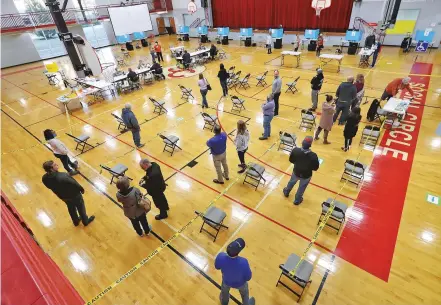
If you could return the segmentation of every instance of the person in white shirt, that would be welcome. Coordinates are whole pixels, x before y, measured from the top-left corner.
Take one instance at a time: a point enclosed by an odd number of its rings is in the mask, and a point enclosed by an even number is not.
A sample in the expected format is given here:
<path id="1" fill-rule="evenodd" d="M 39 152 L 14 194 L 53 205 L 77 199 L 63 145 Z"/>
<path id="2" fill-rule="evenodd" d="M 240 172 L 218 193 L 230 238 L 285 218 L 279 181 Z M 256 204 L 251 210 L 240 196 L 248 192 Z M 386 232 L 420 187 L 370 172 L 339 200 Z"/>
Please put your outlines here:
<path id="1" fill-rule="evenodd" d="M 246 123 L 242 120 L 237 121 L 237 132 L 236 137 L 234 141 L 240 162 L 239 167 L 241 168 L 238 172 L 239 174 L 243 173 L 246 169 L 247 167 L 245 161 L 245 154 L 248 148 L 249 138 L 250 140 L 250 134 L 246 127 Z"/>
<path id="2" fill-rule="evenodd" d="M 294 47 L 294 51 L 297 52 L 300 45 L 300 35 L 295 35 L 295 38 L 293 43 Z"/>
<path id="3" fill-rule="evenodd" d="M 79 166 L 77 161 L 73 162 L 70 159 L 68 155 L 69 150 L 67 148 L 60 140 L 56 139 L 56 135 L 55 131 L 50 129 L 44 130 L 44 135 L 45 139 L 51 148 L 55 156 L 60 159 L 66 171 L 72 176 L 78 174 L 77 170 Z"/>
<path id="4" fill-rule="evenodd" d="M 272 53 L 271 49 L 272 45 L 272 40 L 271 33 L 269 33 L 266 38 L 266 44 L 267 50 L 267 54 L 271 54 Z"/>

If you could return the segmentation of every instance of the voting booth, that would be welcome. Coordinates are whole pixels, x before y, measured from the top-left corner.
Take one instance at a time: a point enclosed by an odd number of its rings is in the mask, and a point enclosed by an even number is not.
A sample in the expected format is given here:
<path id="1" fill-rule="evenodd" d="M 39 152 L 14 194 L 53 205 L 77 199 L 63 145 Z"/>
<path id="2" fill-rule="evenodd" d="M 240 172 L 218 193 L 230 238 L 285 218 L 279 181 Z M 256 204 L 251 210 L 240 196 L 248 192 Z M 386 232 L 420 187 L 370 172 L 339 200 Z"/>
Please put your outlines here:
<path id="1" fill-rule="evenodd" d="M 222 28 L 218 28 L 218 35 L 220 40 L 223 46 L 224 45 L 228 45 L 228 39 L 229 31 L 229 27 L 220 27 Z"/>
<path id="2" fill-rule="evenodd" d="M 348 51 L 348 55 L 355 55 L 357 52 L 357 50 L 359 47 L 360 42 L 362 38 L 362 32 L 358 30 L 347 30 L 346 32 L 345 39 L 349 44 Z"/>
<path id="3" fill-rule="evenodd" d="M 435 32 L 430 28 L 428 28 L 424 30 L 418 30 L 416 31 L 415 40 L 416 41 L 415 52 L 426 52 L 429 48 L 429 46 L 433 44 L 433 40 L 435 36 Z"/>
<path id="4" fill-rule="evenodd" d="M 309 41 L 308 46 L 308 51 L 316 51 L 317 45 L 317 40 L 319 36 L 320 30 L 318 29 L 306 29 L 305 31 L 304 38 Z"/>
<path id="5" fill-rule="evenodd" d="M 284 28 L 280 28 L 276 29 L 271 29 L 270 28 L 271 36 L 274 40 L 274 49 L 281 49 L 282 47 L 283 29 Z"/>
<path id="6" fill-rule="evenodd" d="M 185 41 L 189 41 L 189 33 L 190 29 L 189 26 L 179 26 L 178 30 L 178 34 L 184 42 Z"/>
<path id="7" fill-rule="evenodd" d="M 251 28 L 241 28 L 240 31 L 240 42 L 241 44 L 243 40 L 244 42 L 244 43 L 246 47 L 250 47 L 252 44 L 253 29 Z"/>
<path id="8" fill-rule="evenodd" d="M 208 27 L 206 26 L 201 26 L 199 27 L 198 28 L 198 33 L 200 37 L 201 43 L 205 43 L 208 42 Z"/>

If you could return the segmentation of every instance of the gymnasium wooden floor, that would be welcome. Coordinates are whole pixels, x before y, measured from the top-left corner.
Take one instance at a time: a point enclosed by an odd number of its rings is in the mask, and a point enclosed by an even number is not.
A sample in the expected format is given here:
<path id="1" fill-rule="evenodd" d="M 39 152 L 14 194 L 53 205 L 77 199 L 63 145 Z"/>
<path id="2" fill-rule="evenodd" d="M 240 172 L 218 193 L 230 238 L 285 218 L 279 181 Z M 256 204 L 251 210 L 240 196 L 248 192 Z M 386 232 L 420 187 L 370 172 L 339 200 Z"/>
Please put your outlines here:
<path id="1" fill-rule="evenodd" d="M 358 145 L 368 106 L 362 106 L 363 122 L 350 152 L 342 153 L 343 128 L 335 125 L 330 134 L 331 146 L 315 141 L 312 148 L 323 161 L 306 192 L 301 206 L 292 205 L 294 191 L 288 200 L 281 194 L 292 170 L 287 154 L 277 150 L 278 131 L 295 132 L 299 145 L 303 137 L 313 132 L 298 129 L 301 108 L 310 108 L 310 81 L 318 64 L 315 54 L 304 52 L 299 69 L 294 67 L 294 58 L 286 58 L 284 67 L 280 67 L 280 49 L 268 56 L 263 48 L 244 48 L 233 42 L 228 46 L 222 46 L 229 58 L 222 60 L 227 69 L 234 65 L 242 74 L 251 73 L 250 89 L 232 89 L 229 94 L 244 97 L 246 110 L 232 115 L 230 98 L 223 99 L 217 76 L 219 61 L 206 64 L 204 74 L 214 89 L 208 93 L 209 114 L 218 114 L 223 130 L 233 135 L 239 118 L 246 121 L 252 136 L 246 162 L 257 162 L 265 167 L 266 185 L 257 189 L 242 184 L 243 177 L 236 174 L 238 160 L 233 143 L 228 141 L 228 161 L 231 173 L 231 180 L 223 186 L 212 183 L 215 173 L 205 142 L 213 135 L 203 128 L 197 77 L 174 78 L 144 86 L 142 90 L 120 96 L 72 113 L 69 120 L 56 106 L 56 98 L 65 92 L 61 86 L 48 86 L 42 62 L 2 70 L 1 88 L 2 170 L 2 189 L 32 229 L 42 247 L 55 261 L 86 302 L 91 300 L 151 253 L 192 219 L 195 211 L 203 211 L 211 203 L 225 211 L 228 230 L 222 230 L 215 243 L 206 233 L 199 233 L 201 220 L 197 219 L 166 247 L 135 272 L 110 290 L 95 303 L 109 304 L 218 304 L 221 275 L 214 267 L 214 258 L 233 238 L 242 237 L 248 243 L 241 255 L 248 258 L 253 272 L 249 290 L 259 304 L 291 304 L 296 302 L 296 296 L 276 283 L 280 273 L 279 267 L 292 252 L 301 256 L 315 232 L 323 200 L 334 197 L 350 206 L 347 223 L 341 234 L 325 227 L 305 258 L 314 265 L 311 283 L 306 290 L 300 304 L 441 304 L 441 207 L 426 201 L 427 194 L 441 196 L 441 135 L 435 133 L 441 121 L 441 52 L 403 55 L 398 48 L 384 48 L 375 69 L 358 69 L 358 56 L 345 56 L 340 74 L 332 64 L 325 66 L 325 81 L 322 91 L 335 93 L 338 84 L 350 75 L 365 74 L 368 97 L 379 97 L 390 80 L 413 73 L 411 82 L 418 83 L 421 104 L 417 114 L 418 126 L 403 147 L 409 151 L 406 162 L 398 152 L 398 159 L 384 149 L 392 143 L 383 138 L 374 152 Z M 129 168 L 128 175 L 137 183 L 143 174 L 138 165 L 139 159 L 146 157 L 160 164 L 168 185 L 166 193 L 171 209 L 170 217 L 164 221 L 154 221 L 155 210 L 147 215 L 155 234 L 139 238 L 115 200 L 116 187 L 109 184 L 109 174 L 100 171 L 100 165 L 126 164 Z M 47 128 L 54 129 L 65 144 L 77 155 L 73 141 L 64 133 L 88 134 L 96 148 L 77 156 L 82 172 L 74 178 L 86 189 L 85 200 L 88 213 L 97 217 L 89 227 L 72 226 L 65 204 L 41 184 L 42 162 L 55 158 L 44 145 L 43 130 Z M 267 142 L 257 140 L 262 131 L 261 103 L 270 92 L 274 69 L 279 69 L 284 85 L 300 75 L 297 94 L 282 93 L 280 115 L 272 121 L 272 136 Z M 142 126 L 141 134 L 145 147 L 135 150 L 130 133 L 120 134 L 111 113 L 119 113 L 128 101 Z M 359 188 L 340 181 L 345 159 L 357 159 L 370 166 L 365 183 Z M 163 151 L 163 144 L 157 133 L 178 135 L 182 149 L 171 156 Z M 176 65 L 168 50 L 169 45 L 177 45 L 176 36 L 159 38 L 164 50 L 165 67 Z M 157 116 L 147 97 L 164 100 L 169 113 Z M 121 51 L 110 47 L 98 51 L 101 61 L 110 62 Z M 180 98 L 178 83 L 192 89 L 196 100 L 186 101 Z M 270 70 L 267 87 L 256 87 L 255 76 Z M 135 50 L 130 60 L 133 67 L 148 54 L 147 50 Z M 67 57 L 55 59 L 63 70 L 72 73 Z M 197 41 L 183 43 L 187 49 L 196 49 Z M 198 162 L 194 167 L 186 166 L 192 160 Z M 334 53 L 334 49 L 325 49 L 321 53 Z"/>

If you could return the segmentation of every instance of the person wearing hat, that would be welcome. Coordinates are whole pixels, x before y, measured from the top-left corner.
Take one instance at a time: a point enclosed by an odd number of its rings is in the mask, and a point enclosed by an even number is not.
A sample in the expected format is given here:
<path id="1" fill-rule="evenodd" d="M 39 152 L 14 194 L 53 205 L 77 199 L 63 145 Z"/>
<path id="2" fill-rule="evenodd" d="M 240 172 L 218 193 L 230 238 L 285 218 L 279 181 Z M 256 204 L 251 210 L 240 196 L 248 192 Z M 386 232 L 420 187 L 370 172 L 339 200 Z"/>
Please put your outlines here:
<path id="1" fill-rule="evenodd" d="M 247 259 L 238 256 L 245 246 L 245 242 L 241 237 L 228 244 L 226 253 L 222 252 L 218 254 L 215 260 L 215 268 L 222 271 L 222 283 L 220 297 L 220 301 L 222 305 L 227 305 L 229 302 L 230 294 L 229 292 L 231 288 L 238 289 L 241 295 L 243 305 L 254 305 L 255 301 L 254 297 L 249 297 L 248 281 L 250 281 L 252 277 L 252 273 Z"/>
<path id="2" fill-rule="evenodd" d="M 399 90 L 404 90 L 404 89 L 408 90 L 410 94 L 414 95 L 414 93 L 410 86 L 411 77 L 406 77 L 404 78 L 399 78 L 395 79 L 387 85 L 384 92 L 381 97 L 381 100 L 388 100 L 392 97 L 393 97 L 397 94 Z"/>
<path id="3" fill-rule="evenodd" d="M 312 175 L 312 171 L 317 171 L 319 168 L 319 161 L 316 153 L 315 153 L 310 150 L 312 143 L 313 139 L 311 136 L 307 136 L 302 142 L 302 148 L 297 147 L 293 149 L 289 157 L 289 161 L 294 164 L 294 167 L 292 175 L 287 185 L 283 190 L 284 196 L 289 198 L 289 193 L 297 182 L 299 180 L 299 187 L 296 193 L 295 198 L 294 204 L 299 205 L 303 200 L 303 195 L 311 179 Z"/>
<path id="4" fill-rule="evenodd" d="M 319 68 L 316 70 L 317 74 L 311 79 L 311 89 L 312 89 L 311 93 L 312 103 L 312 107 L 308 110 L 312 111 L 314 111 L 317 109 L 318 105 L 318 96 L 323 84 L 324 80 L 323 70 Z"/>

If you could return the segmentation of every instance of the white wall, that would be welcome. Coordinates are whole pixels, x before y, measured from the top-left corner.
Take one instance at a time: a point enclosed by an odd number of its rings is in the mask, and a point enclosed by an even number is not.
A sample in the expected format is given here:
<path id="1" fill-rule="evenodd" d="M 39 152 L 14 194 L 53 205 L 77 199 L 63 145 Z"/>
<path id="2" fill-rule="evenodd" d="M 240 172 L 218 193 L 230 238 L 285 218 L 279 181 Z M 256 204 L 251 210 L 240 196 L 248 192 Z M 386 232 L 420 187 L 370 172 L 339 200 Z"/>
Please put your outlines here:
<path id="1" fill-rule="evenodd" d="M 402 0 L 400 7 L 400 10 L 405 9 L 418 9 L 420 10 L 415 30 L 423 30 L 428 27 L 432 27 L 433 29 L 436 32 L 434 40 L 434 46 L 438 48 L 441 38 L 441 0 Z M 355 17 L 360 17 L 369 22 L 377 22 L 383 18 L 383 14 L 386 1 L 384 0 L 364 0 L 360 3 L 354 3 L 351 18 L 350 28 L 352 27 Z M 394 35 L 388 34 L 384 40 L 385 45 L 400 45 L 404 35 Z M 433 27 L 431 26 L 432 22 L 437 24 Z"/>
<path id="2" fill-rule="evenodd" d="M 27 63 L 41 60 L 39 54 L 35 48 L 29 33 L 20 33 L 16 34 L 1 34 L 1 68 L 4 68 L 8 67 Z"/>

